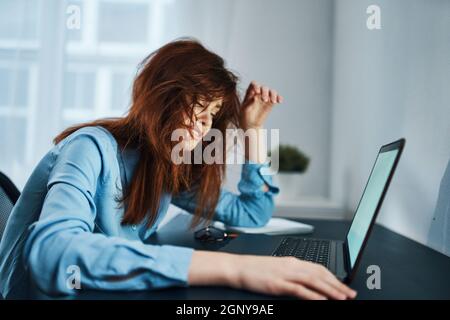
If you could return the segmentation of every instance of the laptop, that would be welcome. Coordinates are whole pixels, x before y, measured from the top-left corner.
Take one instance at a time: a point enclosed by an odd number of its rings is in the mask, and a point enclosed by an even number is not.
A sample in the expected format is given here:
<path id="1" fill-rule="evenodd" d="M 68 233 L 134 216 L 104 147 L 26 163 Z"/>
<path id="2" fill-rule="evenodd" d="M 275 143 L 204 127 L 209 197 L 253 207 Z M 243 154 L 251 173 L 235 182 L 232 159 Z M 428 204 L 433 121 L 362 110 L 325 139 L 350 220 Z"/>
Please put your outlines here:
<path id="1" fill-rule="evenodd" d="M 334 240 L 307 238 L 287 236 L 282 239 L 269 237 L 261 242 L 255 253 L 276 256 L 293 256 L 300 259 L 322 264 L 326 267 L 345 283 L 350 283 L 354 277 L 364 249 L 394 173 L 405 144 L 405 139 L 401 139 L 381 147 L 378 154 L 349 229 L 344 240 Z M 239 237 L 232 241 L 232 246 L 239 249 L 244 246 L 245 237 Z"/>

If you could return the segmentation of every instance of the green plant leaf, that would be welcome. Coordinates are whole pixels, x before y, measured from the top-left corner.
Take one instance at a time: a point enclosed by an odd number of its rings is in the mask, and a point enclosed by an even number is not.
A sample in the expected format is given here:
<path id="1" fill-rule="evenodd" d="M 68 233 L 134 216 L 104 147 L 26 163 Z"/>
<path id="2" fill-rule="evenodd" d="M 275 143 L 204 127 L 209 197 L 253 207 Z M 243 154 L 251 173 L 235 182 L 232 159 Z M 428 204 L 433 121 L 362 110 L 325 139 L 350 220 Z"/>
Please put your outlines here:
<path id="1" fill-rule="evenodd" d="M 284 172 L 293 172 L 302 173 L 306 171 L 308 167 L 311 159 L 296 147 L 291 145 L 285 145 L 279 144 L 279 171 Z M 274 152 L 275 151 L 269 152 L 269 156 Z"/>

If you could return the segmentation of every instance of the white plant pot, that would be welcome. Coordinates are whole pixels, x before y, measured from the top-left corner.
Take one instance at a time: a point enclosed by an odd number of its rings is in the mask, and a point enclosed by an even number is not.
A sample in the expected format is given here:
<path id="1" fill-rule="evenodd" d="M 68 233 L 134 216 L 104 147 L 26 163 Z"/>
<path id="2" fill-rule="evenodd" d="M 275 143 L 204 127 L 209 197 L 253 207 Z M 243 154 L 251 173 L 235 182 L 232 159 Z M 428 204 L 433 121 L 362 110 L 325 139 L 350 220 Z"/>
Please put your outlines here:
<path id="1" fill-rule="evenodd" d="M 279 201 L 289 201 L 298 200 L 301 195 L 301 187 L 302 183 L 301 183 L 304 178 L 302 173 L 296 173 L 278 172 L 273 178 L 275 184 L 280 188 L 280 192 L 277 197 Z"/>

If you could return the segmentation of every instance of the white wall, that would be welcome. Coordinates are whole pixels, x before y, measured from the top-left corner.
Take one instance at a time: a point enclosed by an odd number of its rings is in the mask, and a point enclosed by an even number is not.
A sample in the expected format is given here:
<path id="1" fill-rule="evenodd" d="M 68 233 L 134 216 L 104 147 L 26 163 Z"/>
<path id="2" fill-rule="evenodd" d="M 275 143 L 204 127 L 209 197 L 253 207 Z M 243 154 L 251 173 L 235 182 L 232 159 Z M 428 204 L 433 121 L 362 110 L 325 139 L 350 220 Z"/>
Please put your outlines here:
<path id="1" fill-rule="evenodd" d="M 406 147 L 378 220 L 382 225 L 420 242 L 426 243 L 436 204 L 440 183 L 450 156 L 450 1 L 440 0 L 427 1 L 423 0 L 406 1 L 336 1 L 334 37 L 333 116 L 331 168 L 332 176 L 332 195 L 343 202 L 352 211 L 356 208 L 379 146 L 403 136 L 407 139 Z M 366 27 L 366 8 L 371 4 L 378 4 L 381 8 L 382 30 L 369 31 Z M 431 246 L 441 250 L 433 239 Z"/>
<path id="2" fill-rule="evenodd" d="M 333 9 L 333 2 L 329 0 L 302 1 L 294 0 L 236 0 L 223 2 L 202 2 L 203 11 L 198 11 L 197 16 L 191 16 L 190 21 L 199 18 L 208 19 L 203 32 L 197 32 L 193 29 L 178 28 L 178 35 L 187 34 L 197 36 L 208 46 L 224 57 L 229 67 L 238 73 L 241 77 L 243 89 L 252 80 L 257 80 L 278 90 L 285 97 L 285 103 L 277 106 L 268 119 L 267 128 L 280 129 L 280 142 L 296 145 L 311 158 L 311 164 L 302 182 L 302 194 L 306 196 L 328 196 L 329 178 L 330 126 L 332 37 Z M 180 23 L 188 24 L 186 19 L 182 18 Z"/>

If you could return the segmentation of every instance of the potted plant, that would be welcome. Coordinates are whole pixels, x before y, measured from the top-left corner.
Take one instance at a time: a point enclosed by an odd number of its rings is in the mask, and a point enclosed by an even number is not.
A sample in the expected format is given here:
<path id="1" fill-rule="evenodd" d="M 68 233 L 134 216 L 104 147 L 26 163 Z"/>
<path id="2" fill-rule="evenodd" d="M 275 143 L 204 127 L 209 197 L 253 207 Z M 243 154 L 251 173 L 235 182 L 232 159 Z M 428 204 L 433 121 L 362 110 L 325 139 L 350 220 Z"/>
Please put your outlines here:
<path id="1" fill-rule="evenodd" d="M 297 200 L 301 192 L 300 187 L 300 182 L 302 178 L 302 174 L 306 171 L 311 159 L 296 147 L 291 145 L 286 145 L 280 144 L 278 148 L 279 165 L 278 172 L 274 177 L 275 182 L 280 188 L 279 200 Z M 271 153 L 275 155 L 277 150 L 273 150 Z"/>

